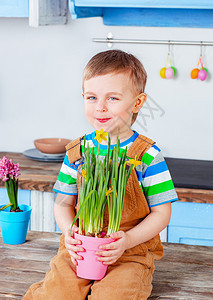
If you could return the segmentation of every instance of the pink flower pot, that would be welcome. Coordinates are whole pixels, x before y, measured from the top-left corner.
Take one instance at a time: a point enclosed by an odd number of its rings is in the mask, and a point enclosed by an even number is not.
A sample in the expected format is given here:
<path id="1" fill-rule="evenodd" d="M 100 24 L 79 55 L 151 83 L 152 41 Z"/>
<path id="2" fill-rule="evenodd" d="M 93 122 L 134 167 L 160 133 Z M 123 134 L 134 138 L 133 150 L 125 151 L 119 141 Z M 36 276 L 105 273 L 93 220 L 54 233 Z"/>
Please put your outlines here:
<path id="1" fill-rule="evenodd" d="M 81 240 L 82 244 L 80 245 L 86 250 L 83 252 L 78 252 L 79 255 L 83 257 L 83 259 L 81 260 L 77 260 L 78 264 L 76 268 L 77 272 L 77 276 L 85 279 L 96 280 L 100 280 L 105 276 L 107 269 L 107 265 L 105 265 L 101 262 L 97 260 L 98 256 L 94 253 L 99 250 L 99 245 L 107 244 L 116 240 L 109 238 L 98 238 L 85 236 L 75 233 L 75 239 L 80 240 Z"/>

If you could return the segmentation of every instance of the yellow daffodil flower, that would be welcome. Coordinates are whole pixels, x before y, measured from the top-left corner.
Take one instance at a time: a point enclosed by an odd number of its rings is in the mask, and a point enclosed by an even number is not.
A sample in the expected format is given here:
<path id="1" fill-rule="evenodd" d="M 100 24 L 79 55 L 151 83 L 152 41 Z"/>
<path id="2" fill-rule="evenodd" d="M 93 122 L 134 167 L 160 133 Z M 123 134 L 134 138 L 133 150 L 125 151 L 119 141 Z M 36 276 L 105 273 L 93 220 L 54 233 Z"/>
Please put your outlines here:
<path id="1" fill-rule="evenodd" d="M 87 177 L 86 174 L 87 174 L 86 170 L 82 170 L 82 175 L 85 179 L 86 181 Z"/>
<path id="2" fill-rule="evenodd" d="M 99 130 L 101 131 L 96 130 L 96 134 L 95 139 L 99 142 L 97 143 L 101 143 L 104 139 L 106 141 L 107 140 L 106 135 L 107 137 L 108 133 L 103 131 L 103 129 Z"/>
<path id="3" fill-rule="evenodd" d="M 113 188 L 109 188 L 105 193 L 106 196 L 110 196 L 113 190 Z"/>
<path id="4" fill-rule="evenodd" d="M 139 161 L 137 161 L 137 156 L 139 155 L 136 155 L 134 159 L 130 159 L 130 163 L 134 165 L 133 168 L 134 170 L 135 167 L 140 165 L 142 163 Z"/>

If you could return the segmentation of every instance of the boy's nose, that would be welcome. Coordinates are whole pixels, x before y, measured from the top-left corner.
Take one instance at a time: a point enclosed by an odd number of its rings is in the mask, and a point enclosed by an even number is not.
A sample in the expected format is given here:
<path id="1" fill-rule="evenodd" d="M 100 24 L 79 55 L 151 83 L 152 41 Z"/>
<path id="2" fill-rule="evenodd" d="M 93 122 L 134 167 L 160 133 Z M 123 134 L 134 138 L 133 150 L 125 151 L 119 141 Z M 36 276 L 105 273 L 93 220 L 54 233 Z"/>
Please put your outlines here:
<path id="1" fill-rule="evenodd" d="M 103 112 L 107 111 L 107 106 L 105 101 L 98 101 L 96 108 L 97 111 Z"/>

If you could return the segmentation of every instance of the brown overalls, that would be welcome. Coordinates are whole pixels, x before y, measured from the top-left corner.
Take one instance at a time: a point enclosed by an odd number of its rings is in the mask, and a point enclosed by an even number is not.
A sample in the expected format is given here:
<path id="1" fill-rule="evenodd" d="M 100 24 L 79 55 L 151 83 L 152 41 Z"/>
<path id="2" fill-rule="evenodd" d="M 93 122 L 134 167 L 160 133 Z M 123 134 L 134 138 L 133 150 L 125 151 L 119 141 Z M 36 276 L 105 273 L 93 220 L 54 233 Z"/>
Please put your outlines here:
<path id="1" fill-rule="evenodd" d="M 108 266 L 106 275 L 101 281 L 92 281 L 76 277 L 75 268 L 71 261 L 70 255 L 66 249 L 64 243 L 64 235 L 62 234 L 60 239 L 60 243 L 58 253 L 50 262 L 51 270 L 47 272 L 44 279 L 40 282 L 33 284 L 29 289 L 23 299 L 26 300 L 84 300 L 88 294 L 88 300 L 112 300 L 116 299 L 129 300 L 140 300 L 147 299 L 151 293 L 152 287 L 152 275 L 154 271 L 154 259 L 160 259 L 163 254 L 163 248 L 160 239 L 158 235 L 149 241 L 141 244 L 125 251 L 123 255 L 113 264 Z M 133 170 L 130 176 L 127 184 L 120 228 L 119 230 L 127 231 L 142 221 L 150 212 L 146 199 L 139 184 L 135 170 Z M 128 150 L 127 156 L 134 159 L 137 154 L 140 161 L 144 154 L 155 142 L 141 135 L 139 135 Z M 72 163 L 81 158 L 80 142 L 80 138 L 67 145 L 69 162 Z M 107 231 L 107 213 L 105 213 L 104 226 L 103 231 Z M 78 176 L 78 191 L 79 189 L 79 174 Z"/>

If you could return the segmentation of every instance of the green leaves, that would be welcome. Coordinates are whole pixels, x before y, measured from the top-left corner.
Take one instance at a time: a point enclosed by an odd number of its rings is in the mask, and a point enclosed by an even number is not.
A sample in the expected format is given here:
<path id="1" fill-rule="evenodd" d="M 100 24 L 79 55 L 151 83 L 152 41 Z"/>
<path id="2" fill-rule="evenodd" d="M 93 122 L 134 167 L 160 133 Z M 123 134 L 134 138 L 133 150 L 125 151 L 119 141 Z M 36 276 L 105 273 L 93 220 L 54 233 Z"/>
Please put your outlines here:
<path id="1" fill-rule="evenodd" d="M 117 141 L 116 149 L 113 154 L 113 162 L 112 185 L 112 190 L 111 197 L 108 197 L 109 219 L 108 229 L 107 234 L 108 235 L 119 230 L 122 214 L 125 194 L 127 182 L 134 166 L 132 164 L 130 168 L 129 168 L 126 161 L 127 159 L 127 147 L 125 150 L 122 154 L 120 159 L 120 163 L 118 163 L 118 156 L 120 148 L 120 146 L 119 148 L 120 142 L 118 138 Z M 116 164 L 113 163 L 116 162 Z"/>
<path id="2" fill-rule="evenodd" d="M 10 178 L 6 181 L 6 187 L 10 203 L 11 203 L 11 208 L 12 210 L 16 210 L 18 207 L 17 197 L 18 189 L 18 179 L 14 179 Z"/>
<path id="3" fill-rule="evenodd" d="M 0 208 L 0 211 L 3 210 L 12 205 L 11 203 L 9 204 L 8 204 Z"/>
<path id="4" fill-rule="evenodd" d="M 122 213 L 127 181 L 134 166 L 127 166 L 127 149 L 123 150 L 119 163 L 120 141 L 118 137 L 116 147 L 111 150 L 110 148 L 111 144 L 110 136 L 108 134 L 108 143 L 107 154 L 102 162 L 99 158 L 100 143 L 96 155 L 94 149 L 95 148 L 89 149 L 89 143 L 86 147 L 86 134 L 84 140 L 84 150 L 85 160 L 81 172 L 81 182 L 79 202 L 79 210 L 75 217 L 71 227 L 71 229 L 78 218 L 79 220 L 79 233 L 85 235 L 99 236 L 102 233 L 103 225 L 104 212 L 108 203 L 109 220 L 108 229 L 108 235 L 119 230 Z"/>

